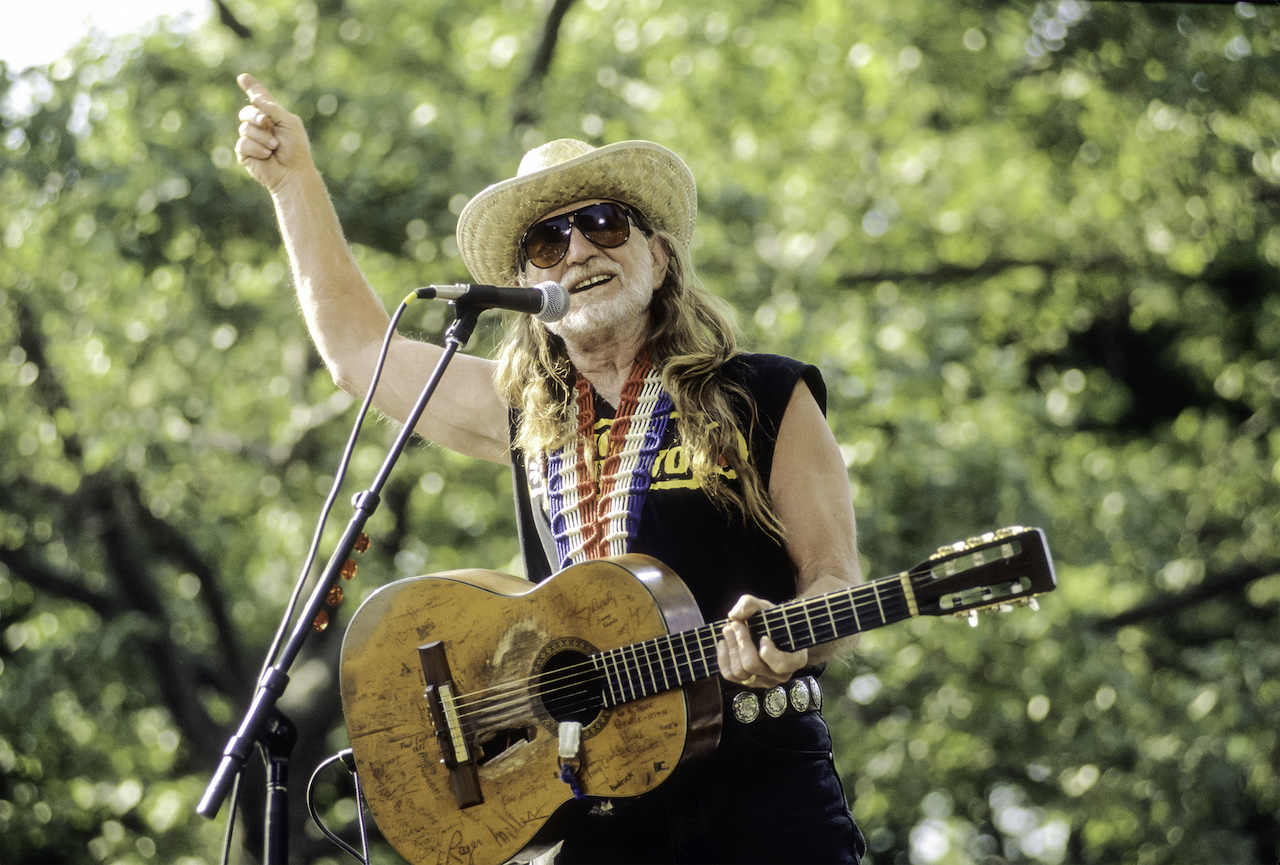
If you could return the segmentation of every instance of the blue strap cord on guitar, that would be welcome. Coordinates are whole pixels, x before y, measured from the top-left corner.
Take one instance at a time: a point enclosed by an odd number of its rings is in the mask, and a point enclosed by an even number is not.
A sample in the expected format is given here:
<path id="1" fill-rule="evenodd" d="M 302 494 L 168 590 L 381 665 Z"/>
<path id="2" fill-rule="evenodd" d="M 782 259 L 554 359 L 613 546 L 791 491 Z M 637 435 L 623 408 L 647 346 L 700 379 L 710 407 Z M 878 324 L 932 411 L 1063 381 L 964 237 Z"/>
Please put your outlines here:
<path id="1" fill-rule="evenodd" d="M 576 721 L 563 721 L 559 726 L 558 760 L 560 764 L 560 779 L 569 785 L 576 800 L 583 800 L 587 798 L 576 775 L 581 763 L 580 757 L 581 749 L 581 724 Z"/>
<path id="2" fill-rule="evenodd" d="M 568 764 L 564 764 L 561 768 L 560 779 L 568 784 L 573 793 L 575 799 L 580 800 L 584 800 L 588 798 L 583 791 L 574 771 Z"/>

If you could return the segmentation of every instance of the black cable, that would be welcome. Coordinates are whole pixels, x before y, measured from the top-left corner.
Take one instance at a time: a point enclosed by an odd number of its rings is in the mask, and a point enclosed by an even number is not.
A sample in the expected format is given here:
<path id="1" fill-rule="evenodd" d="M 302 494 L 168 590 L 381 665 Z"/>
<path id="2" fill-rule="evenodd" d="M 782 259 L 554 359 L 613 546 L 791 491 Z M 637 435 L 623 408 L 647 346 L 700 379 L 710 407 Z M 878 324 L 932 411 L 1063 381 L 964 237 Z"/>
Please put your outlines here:
<path id="1" fill-rule="evenodd" d="M 231 844 L 233 838 L 235 821 L 238 803 L 238 790 L 242 774 L 237 772 L 232 788 L 227 821 L 224 837 L 222 860 L 223 865 L 229 865 Z"/>
<path id="2" fill-rule="evenodd" d="M 306 560 L 301 570 L 287 605 L 285 614 L 265 658 L 260 677 L 274 664 L 276 658 L 318 554 L 324 527 L 337 498 L 338 493 L 353 455 L 355 444 L 372 401 L 373 395 L 383 370 L 391 341 L 396 331 L 396 326 L 411 300 L 417 296 L 411 293 L 399 305 L 391 319 L 382 344 L 371 382 L 344 450 L 329 494 L 323 506 Z"/>
<path id="3" fill-rule="evenodd" d="M 355 772 L 353 763 L 348 759 L 352 754 L 352 750 L 348 748 L 328 758 L 316 767 L 308 783 L 306 798 L 308 809 L 313 821 L 323 834 L 335 844 L 353 856 L 363 865 L 369 865 L 367 846 L 363 816 L 363 803 L 360 793 L 358 777 Z M 362 842 L 366 849 L 363 855 L 331 830 L 323 823 L 317 810 L 314 796 L 316 780 L 323 770 L 338 761 L 342 761 L 348 765 L 356 785 L 356 804 L 359 817 Z"/>

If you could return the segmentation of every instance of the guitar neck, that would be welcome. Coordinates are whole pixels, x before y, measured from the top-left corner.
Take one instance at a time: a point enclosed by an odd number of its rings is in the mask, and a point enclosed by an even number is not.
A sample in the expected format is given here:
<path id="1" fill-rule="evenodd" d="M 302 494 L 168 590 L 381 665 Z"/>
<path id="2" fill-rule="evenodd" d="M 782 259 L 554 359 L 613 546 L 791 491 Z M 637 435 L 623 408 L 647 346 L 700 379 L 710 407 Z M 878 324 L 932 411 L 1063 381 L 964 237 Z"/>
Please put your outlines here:
<path id="1" fill-rule="evenodd" d="M 813 598 L 795 600 L 756 614 L 749 619 L 748 627 L 757 643 L 766 635 L 783 651 L 798 651 L 917 616 L 918 612 L 907 576 L 903 574 Z M 722 621 L 715 626 L 717 631 L 724 626 Z"/>
<path id="2" fill-rule="evenodd" d="M 795 600 L 755 614 L 746 623 L 756 642 L 766 635 L 783 651 L 796 651 L 840 639 L 918 615 L 913 592 L 906 573 L 818 597 Z M 616 705 L 719 674 L 715 645 L 727 619 L 690 630 L 594 654 L 591 661 L 605 678 L 605 704 Z"/>

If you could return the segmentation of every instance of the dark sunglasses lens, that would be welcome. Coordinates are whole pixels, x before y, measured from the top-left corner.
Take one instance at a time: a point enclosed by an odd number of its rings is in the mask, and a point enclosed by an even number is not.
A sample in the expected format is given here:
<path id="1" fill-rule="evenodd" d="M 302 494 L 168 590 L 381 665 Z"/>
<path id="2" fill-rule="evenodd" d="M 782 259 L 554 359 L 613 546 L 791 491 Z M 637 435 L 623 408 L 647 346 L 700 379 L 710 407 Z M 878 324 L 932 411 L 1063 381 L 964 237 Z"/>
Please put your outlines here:
<path id="1" fill-rule="evenodd" d="M 630 225 L 627 211 L 617 204 L 606 202 L 588 206 L 568 214 L 563 214 L 536 224 L 529 228 L 522 240 L 522 247 L 531 264 L 540 268 L 550 268 L 560 261 L 568 250 L 572 226 L 576 226 L 587 239 L 600 247 L 617 248 L 629 239 Z"/>
<path id="2" fill-rule="evenodd" d="M 587 238 L 597 245 L 609 248 L 615 248 L 625 243 L 629 236 L 629 223 L 627 213 L 615 204 L 603 203 L 589 206 L 578 212 L 575 218 L 575 223 Z"/>
<path id="3" fill-rule="evenodd" d="M 526 233 L 523 240 L 523 247 L 526 255 L 535 267 L 548 268 L 554 265 L 564 256 L 569 244 L 570 227 L 567 217 L 562 216 L 533 225 Z"/>

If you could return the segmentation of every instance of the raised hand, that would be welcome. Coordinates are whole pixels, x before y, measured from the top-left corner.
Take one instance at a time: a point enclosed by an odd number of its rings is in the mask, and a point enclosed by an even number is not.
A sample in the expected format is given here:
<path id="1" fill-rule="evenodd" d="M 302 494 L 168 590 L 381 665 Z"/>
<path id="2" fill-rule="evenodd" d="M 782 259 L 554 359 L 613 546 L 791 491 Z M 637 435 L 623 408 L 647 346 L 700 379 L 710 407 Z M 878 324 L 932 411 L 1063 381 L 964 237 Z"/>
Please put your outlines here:
<path id="1" fill-rule="evenodd" d="M 238 161 L 246 168 L 251 176 L 274 194 L 278 192 L 301 169 L 312 168 L 310 146 L 305 129 L 300 118 L 283 108 L 272 96 L 266 87 L 246 72 L 238 76 L 237 83 L 249 98 L 249 104 L 239 111 L 239 137 L 235 149 Z"/>

